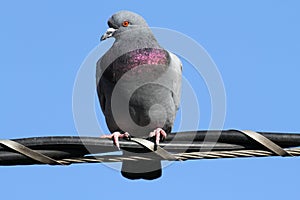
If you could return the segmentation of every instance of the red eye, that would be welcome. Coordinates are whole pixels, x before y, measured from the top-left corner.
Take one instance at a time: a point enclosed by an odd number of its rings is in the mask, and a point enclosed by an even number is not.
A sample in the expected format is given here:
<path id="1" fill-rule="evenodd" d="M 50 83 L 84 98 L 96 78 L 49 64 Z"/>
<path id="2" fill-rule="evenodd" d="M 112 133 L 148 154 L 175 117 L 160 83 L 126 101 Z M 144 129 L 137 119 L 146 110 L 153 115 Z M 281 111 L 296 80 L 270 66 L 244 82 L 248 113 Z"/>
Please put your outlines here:
<path id="1" fill-rule="evenodd" d="M 123 27 L 127 27 L 129 25 L 129 21 L 124 21 L 122 24 Z"/>

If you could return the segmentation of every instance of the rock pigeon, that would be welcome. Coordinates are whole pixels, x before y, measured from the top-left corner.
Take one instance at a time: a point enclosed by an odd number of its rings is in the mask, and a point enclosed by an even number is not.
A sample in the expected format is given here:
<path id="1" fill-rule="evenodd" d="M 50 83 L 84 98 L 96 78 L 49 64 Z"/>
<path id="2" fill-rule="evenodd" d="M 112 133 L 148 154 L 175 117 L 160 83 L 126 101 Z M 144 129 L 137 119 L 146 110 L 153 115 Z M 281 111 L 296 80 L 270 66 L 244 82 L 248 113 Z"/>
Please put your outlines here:
<path id="1" fill-rule="evenodd" d="M 108 127 L 112 134 L 101 137 L 113 139 L 114 144 L 119 148 L 119 138 L 137 137 L 152 138 L 156 145 L 162 140 L 171 132 L 180 102 L 182 68 L 182 64 L 179 58 L 174 54 L 166 50 L 160 46 L 146 22 L 140 15 L 129 11 L 119 11 L 111 16 L 108 21 L 108 28 L 105 34 L 101 37 L 101 41 L 111 37 L 116 38 L 110 49 L 98 60 L 96 70 L 96 79 L 98 98 Z M 143 179 L 152 180 L 160 177 L 162 173 L 160 160 L 150 161 L 123 161 L 121 174 L 125 177 L 131 179 Z M 124 154 L 134 154 L 134 152 L 130 152 L 124 151 Z"/>

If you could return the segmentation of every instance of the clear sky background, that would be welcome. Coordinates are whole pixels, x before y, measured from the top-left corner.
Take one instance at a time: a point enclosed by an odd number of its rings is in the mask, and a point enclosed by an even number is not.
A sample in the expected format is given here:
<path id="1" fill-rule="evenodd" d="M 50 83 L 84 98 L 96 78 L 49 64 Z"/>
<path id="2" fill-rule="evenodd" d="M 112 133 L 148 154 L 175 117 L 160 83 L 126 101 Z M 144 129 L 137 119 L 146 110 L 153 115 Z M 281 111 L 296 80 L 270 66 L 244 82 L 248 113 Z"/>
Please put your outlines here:
<path id="1" fill-rule="evenodd" d="M 114 12 L 125 9 L 140 13 L 147 21 L 150 26 L 170 28 L 183 33 L 194 39 L 205 48 L 215 62 L 222 76 L 226 90 L 227 100 L 227 113 L 224 128 L 250 129 L 258 131 L 300 132 L 299 114 L 300 110 L 299 76 L 300 72 L 300 61 L 299 57 L 300 47 L 300 3 L 295 1 L 264 0 L 240 1 L 236 0 L 218 1 L 135 1 L 131 0 L 115 1 L 17 1 L 13 0 L 0 3 L 0 22 L 1 26 L 0 37 L 0 89 L 1 93 L 0 108 L 0 138 L 17 138 L 54 135 L 77 135 L 72 112 L 72 91 L 77 72 L 81 64 L 90 51 L 99 44 L 99 37 L 107 28 L 106 21 Z M 72 165 L 67 167 L 35 166 L 9 167 L 0 167 L 0 199 L 148 199 L 158 198 L 169 199 L 299 199 L 300 158 L 276 158 L 210 160 L 192 161 L 176 163 L 164 169 L 163 177 L 154 181 L 130 181 L 123 178 L 120 173 L 106 166 L 99 164 Z M 201 117 L 200 128 L 208 129 L 209 114 L 202 113 Z M 208 100 L 203 99 L 201 106 L 205 108 L 210 106 Z M 187 79 L 191 69 L 187 64 L 184 68 Z"/>

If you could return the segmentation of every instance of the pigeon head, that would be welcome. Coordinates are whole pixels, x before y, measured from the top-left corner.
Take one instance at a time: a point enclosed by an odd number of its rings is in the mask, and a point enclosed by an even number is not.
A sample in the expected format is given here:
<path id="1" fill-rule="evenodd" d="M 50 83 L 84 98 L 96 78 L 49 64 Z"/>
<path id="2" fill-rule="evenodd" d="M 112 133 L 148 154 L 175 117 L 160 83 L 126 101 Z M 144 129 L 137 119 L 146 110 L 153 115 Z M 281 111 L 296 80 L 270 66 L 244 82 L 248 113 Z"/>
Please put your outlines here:
<path id="1" fill-rule="evenodd" d="M 111 16 L 107 22 L 109 27 L 106 32 L 106 33 L 102 35 L 101 40 L 102 41 L 108 38 L 113 37 L 117 38 L 120 33 L 123 33 L 129 31 L 129 32 L 134 30 L 135 29 L 148 28 L 148 26 L 146 22 L 143 18 L 143 17 L 135 13 L 128 11 L 119 11 Z"/>

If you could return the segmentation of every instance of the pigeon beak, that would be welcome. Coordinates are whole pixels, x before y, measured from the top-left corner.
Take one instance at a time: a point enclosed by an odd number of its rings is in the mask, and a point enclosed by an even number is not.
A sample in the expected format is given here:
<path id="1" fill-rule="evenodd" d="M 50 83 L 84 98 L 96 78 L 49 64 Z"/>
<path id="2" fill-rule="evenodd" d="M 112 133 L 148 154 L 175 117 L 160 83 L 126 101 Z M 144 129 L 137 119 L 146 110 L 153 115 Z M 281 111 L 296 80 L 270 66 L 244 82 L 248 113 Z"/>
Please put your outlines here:
<path id="1" fill-rule="evenodd" d="M 108 28 L 105 34 L 102 35 L 100 41 L 102 41 L 113 36 L 114 32 L 118 29 L 112 28 Z"/>

